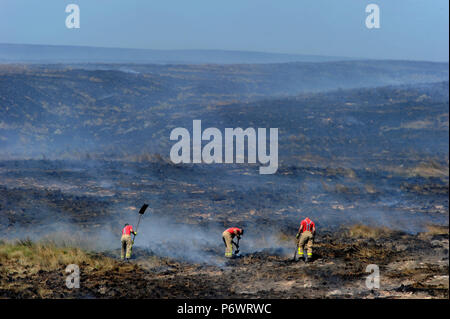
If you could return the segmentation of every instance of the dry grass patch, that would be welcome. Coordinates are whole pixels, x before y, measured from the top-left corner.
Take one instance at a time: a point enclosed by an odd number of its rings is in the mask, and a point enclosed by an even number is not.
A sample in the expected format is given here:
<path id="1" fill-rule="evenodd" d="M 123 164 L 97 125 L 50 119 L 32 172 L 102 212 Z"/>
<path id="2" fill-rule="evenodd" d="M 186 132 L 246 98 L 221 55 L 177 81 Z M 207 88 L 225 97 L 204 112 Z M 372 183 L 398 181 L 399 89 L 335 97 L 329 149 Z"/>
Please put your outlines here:
<path id="1" fill-rule="evenodd" d="M 448 226 L 430 225 L 426 225 L 427 231 L 420 233 L 419 236 L 422 240 L 429 240 L 431 237 L 436 236 L 449 235 L 449 228 Z"/>
<path id="2" fill-rule="evenodd" d="M 86 265 L 95 269 L 99 269 L 106 270 L 111 269 L 117 264 L 113 259 L 93 253 L 88 252 L 76 247 L 61 247 L 49 242 L 39 242 L 35 243 L 30 240 L 21 240 L 12 242 L 0 242 L 0 262 L 4 267 L 11 265 L 10 271 L 20 271 L 20 268 L 26 268 L 30 273 L 34 273 L 40 270 L 48 271 L 65 269 L 68 264 Z M 2 273 L 6 270 L 2 268 Z"/>
<path id="3" fill-rule="evenodd" d="M 449 227 L 447 226 L 431 225 L 429 225 L 425 228 L 427 228 L 427 232 L 426 233 L 430 235 L 448 235 L 449 233 Z"/>
<path id="4" fill-rule="evenodd" d="M 425 178 L 440 178 L 443 180 L 448 180 L 449 176 L 449 169 L 448 160 L 445 162 L 440 162 L 434 159 L 430 159 L 422 161 L 417 165 L 413 167 L 394 166 L 385 167 L 386 170 L 402 176 L 411 177 L 419 176 Z"/>
<path id="5" fill-rule="evenodd" d="M 392 234 L 392 230 L 386 227 L 374 227 L 363 225 L 354 225 L 350 227 L 349 227 L 346 232 L 349 237 L 356 238 L 371 238 L 375 239 L 388 236 Z"/>
<path id="6" fill-rule="evenodd" d="M 412 169 L 412 174 L 415 175 L 427 178 L 432 177 L 444 178 L 448 178 L 449 174 L 449 167 L 444 165 L 442 165 L 433 160 L 428 160 L 430 161 L 420 163 L 418 166 Z"/>

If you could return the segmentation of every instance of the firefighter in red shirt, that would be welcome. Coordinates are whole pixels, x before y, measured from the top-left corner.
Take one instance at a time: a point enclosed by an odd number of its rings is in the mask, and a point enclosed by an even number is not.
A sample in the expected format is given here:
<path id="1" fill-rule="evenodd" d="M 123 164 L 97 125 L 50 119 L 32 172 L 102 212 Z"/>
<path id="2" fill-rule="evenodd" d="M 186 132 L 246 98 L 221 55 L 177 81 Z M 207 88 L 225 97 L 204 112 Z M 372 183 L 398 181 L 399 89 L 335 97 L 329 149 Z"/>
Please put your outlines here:
<path id="1" fill-rule="evenodd" d="M 232 245 L 234 244 L 236 246 L 237 252 L 239 249 L 239 245 L 232 241 L 235 236 L 239 241 L 244 232 L 244 230 L 236 227 L 233 227 L 228 229 L 223 232 L 222 237 L 224 243 L 226 247 L 225 252 L 225 257 L 228 258 L 232 258 L 233 256 L 233 249 Z"/>
<path id="2" fill-rule="evenodd" d="M 309 219 L 307 216 L 301 223 L 296 237 L 298 240 L 298 254 L 300 258 L 304 258 L 305 262 L 308 262 L 309 259 L 312 258 L 312 252 L 313 242 L 316 230 L 314 222 Z M 308 255 L 304 256 L 304 250 L 305 244 L 307 249 L 307 254 Z"/>
<path id="3" fill-rule="evenodd" d="M 124 260 L 125 257 L 127 261 L 130 259 L 131 255 L 133 241 L 131 237 L 132 234 L 137 235 L 137 232 L 134 231 L 132 226 L 127 223 L 126 223 L 122 231 L 121 243 L 122 245 L 121 255 L 121 259 Z"/>

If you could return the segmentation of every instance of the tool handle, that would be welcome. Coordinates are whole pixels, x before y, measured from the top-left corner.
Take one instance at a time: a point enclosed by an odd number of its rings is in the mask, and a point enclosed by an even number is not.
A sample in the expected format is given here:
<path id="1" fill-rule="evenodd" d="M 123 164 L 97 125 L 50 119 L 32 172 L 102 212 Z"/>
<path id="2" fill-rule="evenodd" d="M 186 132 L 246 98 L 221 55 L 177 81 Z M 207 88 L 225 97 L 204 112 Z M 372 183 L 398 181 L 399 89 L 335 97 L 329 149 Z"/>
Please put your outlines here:
<path id="1" fill-rule="evenodd" d="M 135 232 L 137 232 L 141 219 L 142 215 L 140 213 L 139 217 Z M 134 232 L 133 237 L 133 243 L 134 245 L 134 241 L 136 236 L 136 235 Z"/>
<path id="2" fill-rule="evenodd" d="M 296 238 L 296 248 L 294 254 L 293 260 L 295 261 L 297 256 L 299 244 L 299 242 Z"/>
<path id="3" fill-rule="evenodd" d="M 139 215 L 138 223 L 137 224 L 135 232 L 136 231 L 137 232 L 141 219 L 142 215 Z"/>

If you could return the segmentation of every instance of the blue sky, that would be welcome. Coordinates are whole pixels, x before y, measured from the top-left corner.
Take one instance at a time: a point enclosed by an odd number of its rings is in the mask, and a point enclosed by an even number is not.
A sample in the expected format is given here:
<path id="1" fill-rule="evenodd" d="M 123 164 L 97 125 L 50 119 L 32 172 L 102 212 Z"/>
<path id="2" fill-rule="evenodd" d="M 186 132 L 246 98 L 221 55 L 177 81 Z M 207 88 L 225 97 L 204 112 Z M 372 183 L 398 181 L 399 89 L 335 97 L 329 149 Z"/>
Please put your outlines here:
<path id="1" fill-rule="evenodd" d="M 376 1 L 354 0 L 199 0 L 50 0 L 0 0 L 0 43 L 56 44 L 158 49 L 223 49 L 359 57 L 443 61 L 448 61 L 449 0 L 380 0 Z M 71 3 L 79 4 L 81 12 L 81 29 L 65 28 L 65 6 Z M 365 8 L 370 2 L 380 5 L 381 29 L 367 29 L 364 22 L 366 18 Z"/>

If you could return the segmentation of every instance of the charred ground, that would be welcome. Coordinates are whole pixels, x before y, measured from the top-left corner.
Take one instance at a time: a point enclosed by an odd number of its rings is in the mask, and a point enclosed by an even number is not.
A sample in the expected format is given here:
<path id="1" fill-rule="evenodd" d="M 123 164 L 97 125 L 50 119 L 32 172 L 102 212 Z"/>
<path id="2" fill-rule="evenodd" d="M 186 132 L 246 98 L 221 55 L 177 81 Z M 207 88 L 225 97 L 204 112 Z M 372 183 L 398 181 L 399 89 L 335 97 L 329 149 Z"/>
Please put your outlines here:
<path id="1" fill-rule="evenodd" d="M 136 259 L 129 263 L 122 263 L 103 254 L 86 254 L 75 252 L 73 248 L 61 248 L 54 255 L 47 253 L 56 247 L 32 248 L 39 245 L 23 241 L 8 250 L 0 244 L 0 253 L 2 266 L 0 292 L 1 297 L 24 298 L 448 298 L 448 228 L 440 228 L 416 235 L 366 228 L 354 227 L 336 232 L 322 232 L 315 246 L 316 254 L 312 263 L 294 262 L 291 255 L 281 253 L 282 249 L 246 254 L 221 266 L 188 263 L 156 256 L 150 251 L 138 249 Z M 75 262 L 81 266 L 81 288 L 73 290 L 66 288 L 64 284 L 67 274 L 63 271 L 66 264 Z M 370 264 L 379 265 L 381 274 L 380 289 L 368 289 L 365 284 L 367 274 L 366 267 Z M 41 265 L 22 251 L 33 251 L 42 259 L 45 252 L 56 260 L 51 264 Z M 376 234 L 370 234 L 370 230 L 374 230 Z M 54 257 L 63 255 L 68 257 Z"/>
<path id="2" fill-rule="evenodd" d="M 3 297 L 86 298 L 391 298 L 448 298 L 448 183 L 445 176 L 435 177 L 411 176 L 390 172 L 366 173 L 362 170 L 308 168 L 283 170 L 262 183 L 255 167 L 229 169 L 217 167 L 174 166 L 168 163 L 90 162 L 88 169 L 86 161 L 7 161 L 1 163 L 1 177 L 0 200 L 2 232 L 8 240 L 2 245 L 0 292 Z M 293 262 L 294 240 L 299 219 L 307 214 L 316 221 L 319 229 L 314 249 L 315 257 L 312 263 Z M 143 201 L 152 204 L 140 227 L 132 262 L 125 265 L 119 261 L 119 233 L 124 222 L 135 222 L 137 210 Z M 246 227 L 246 235 L 241 242 L 242 258 L 225 261 L 220 234 L 229 224 Z M 82 268 L 82 287 L 75 291 L 65 288 L 65 267 L 73 262 Z M 381 289 L 371 291 L 365 287 L 366 267 L 370 264 L 379 265 L 381 273 Z M 420 167 L 426 171 L 445 170 L 435 165 Z M 8 244 L 18 237 L 32 239 L 18 244 Z M 345 227 L 349 224 L 363 224 L 372 226 Z"/>
<path id="3" fill-rule="evenodd" d="M 324 63 L 293 63 L 278 65 L 70 65 L 2 65 L 0 83 L 0 230 L 4 241 L 0 245 L 0 293 L 1 297 L 162 298 L 180 297 L 371 298 L 439 298 L 448 297 L 448 64 L 392 61 L 347 61 Z M 170 130 L 175 127 L 191 127 L 193 119 L 201 119 L 204 127 L 280 127 L 280 165 L 276 174 L 263 177 L 253 165 L 173 165 L 168 159 Z M 292 263 L 295 235 L 299 222 L 307 215 L 315 220 L 318 230 L 313 264 Z M 144 201 L 151 206 L 140 227 L 132 263 L 123 265 L 118 261 L 121 228 L 125 222 L 135 223 L 137 211 Z M 229 262 L 222 257 L 224 250 L 220 235 L 229 226 L 244 226 L 246 234 L 241 246 L 242 257 Z M 81 266 L 82 287 L 74 292 L 65 288 L 65 267 L 72 262 Z M 381 290 L 370 291 L 365 287 L 366 267 L 369 263 L 379 265 L 381 273 Z"/>

